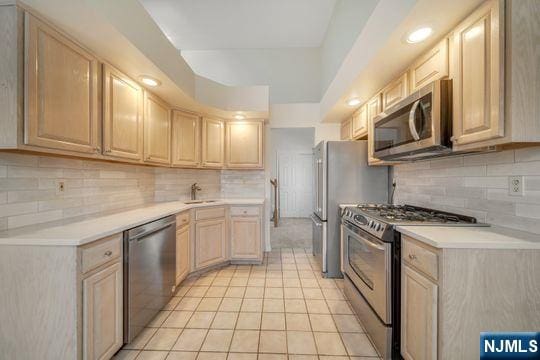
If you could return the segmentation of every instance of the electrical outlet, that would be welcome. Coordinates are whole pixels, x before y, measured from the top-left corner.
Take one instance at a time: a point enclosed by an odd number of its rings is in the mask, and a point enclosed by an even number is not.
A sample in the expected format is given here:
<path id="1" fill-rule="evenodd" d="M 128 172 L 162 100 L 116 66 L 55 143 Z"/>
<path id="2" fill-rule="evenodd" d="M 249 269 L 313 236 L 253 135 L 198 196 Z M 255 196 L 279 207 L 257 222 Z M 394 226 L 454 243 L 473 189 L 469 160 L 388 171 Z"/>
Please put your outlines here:
<path id="1" fill-rule="evenodd" d="M 58 186 L 57 190 L 60 194 L 60 192 L 64 192 L 65 188 L 65 183 L 63 181 L 59 181 L 61 182 L 58 182 Z"/>
<path id="2" fill-rule="evenodd" d="M 511 196 L 522 196 L 524 195 L 523 182 L 523 176 L 510 176 L 508 177 L 509 183 L 509 187 L 508 194 Z"/>

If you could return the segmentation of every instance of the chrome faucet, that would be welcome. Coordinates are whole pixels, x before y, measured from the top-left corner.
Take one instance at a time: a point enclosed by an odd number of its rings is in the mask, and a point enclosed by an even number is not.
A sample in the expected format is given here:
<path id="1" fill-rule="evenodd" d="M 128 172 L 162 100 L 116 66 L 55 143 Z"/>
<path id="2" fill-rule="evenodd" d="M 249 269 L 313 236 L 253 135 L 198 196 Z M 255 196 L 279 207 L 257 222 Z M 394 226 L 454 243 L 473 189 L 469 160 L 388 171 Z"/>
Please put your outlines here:
<path id="1" fill-rule="evenodd" d="M 201 187 L 198 186 L 197 183 L 193 183 L 191 186 L 191 200 L 196 200 L 197 195 L 197 191 L 201 191 L 202 190 Z"/>

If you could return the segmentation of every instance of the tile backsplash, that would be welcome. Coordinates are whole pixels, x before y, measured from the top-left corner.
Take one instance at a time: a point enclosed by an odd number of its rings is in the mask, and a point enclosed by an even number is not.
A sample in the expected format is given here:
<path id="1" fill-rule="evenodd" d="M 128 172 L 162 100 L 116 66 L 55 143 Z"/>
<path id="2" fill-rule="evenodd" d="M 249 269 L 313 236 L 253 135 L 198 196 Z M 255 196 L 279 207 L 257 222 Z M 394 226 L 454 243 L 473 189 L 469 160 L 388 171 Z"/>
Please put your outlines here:
<path id="1" fill-rule="evenodd" d="M 186 200 L 190 198 L 190 185 L 196 181 L 202 189 L 197 195 L 201 198 L 218 198 L 222 197 L 235 198 L 264 197 L 264 170 L 254 170 L 237 171 L 229 170 L 173 169 L 69 158 L 6 152 L 0 152 L 0 231 L 85 215 L 102 213 L 135 206 L 140 206 L 157 201 Z M 64 187 L 63 191 L 59 190 L 61 182 Z"/>
<path id="2" fill-rule="evenodd" d="M 411 204 L 475 216 L 481 221 L 511 228 L 540 234 L 540 146 L 514 150 L 440 159 L 397 165 L 393 167 L 394 177 L 398 181 L 394 199 L 397 204 Z M 523 176 L 524 196 L 509 196 L 509 176 Z"/>
<path id="3" fill-rule="evenodd" d="M 184 169 L 160 168 L 155 168 L 155 201 L 165 201 L 190 200 L 191 185 L 196 182 L 201 189 L 197 194 L 198 198 L 204 199 L 219 198 L 220 196 L 221 185 L 220 170 Z"/>
<path id="4" fill-rule="evenodd" d="M 9 229 L 90 214 L 94 214 L 128 207 L 141 205 L 154 201 L 154 169 L 150 167 L 79 159 L 42 156 L 14 153 L 0 153 L 0 230 Z M 64 183 L 64 190 L 60 191 L 60 183 Z"/>

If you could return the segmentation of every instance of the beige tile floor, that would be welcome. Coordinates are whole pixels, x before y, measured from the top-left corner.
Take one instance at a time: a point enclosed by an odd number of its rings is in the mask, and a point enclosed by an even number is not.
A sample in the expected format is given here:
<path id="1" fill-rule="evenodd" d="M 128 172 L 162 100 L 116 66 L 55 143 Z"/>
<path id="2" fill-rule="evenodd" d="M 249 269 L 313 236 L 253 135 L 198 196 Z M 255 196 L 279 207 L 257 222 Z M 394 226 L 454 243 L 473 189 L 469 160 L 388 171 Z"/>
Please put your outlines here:
<path id="1" fill-rule="evenodd" d="M 342 292 L 342 281 L 322 278 L 317 264 L 311 254 L 303 249 L 291 249 L 285 248 L 266 253 L 263 265 L 232 265 L 208 272 L 203 275 L 186 279 L 178 290 L 176 295 L 132 343 L 126 346 L 116 355 L 115 359 L 176 360 L 349 360 L 378 359 L 377 354 Z"/>

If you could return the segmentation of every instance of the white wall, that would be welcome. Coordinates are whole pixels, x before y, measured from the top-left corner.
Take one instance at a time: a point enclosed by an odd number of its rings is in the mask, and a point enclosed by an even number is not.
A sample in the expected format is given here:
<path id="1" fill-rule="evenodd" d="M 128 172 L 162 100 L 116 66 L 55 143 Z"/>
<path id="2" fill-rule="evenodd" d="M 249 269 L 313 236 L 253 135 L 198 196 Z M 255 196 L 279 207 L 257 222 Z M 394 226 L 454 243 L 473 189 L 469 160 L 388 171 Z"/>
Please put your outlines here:
<path id="1" fill-rule="evenodd" d="M 181 54 L 193 70 L 197 74 L 226 85 L 237 86 L 268 85 L 270 89 L 270 103 L 320 102 L 320 63 L 319 48 L 291 48 L 289 49 L 235 49 L 213 50 L 182 50 Z"/>
<path id="2" fill-rule="evenodd" d="M 335 6 L 334 11 L 323 42 L 320 53 L 321 59 L 321 95 L 325 92 L 341 65 L 343 60 L 350 50 L 353 44 L 379 0 L 338 0 Z"/>
<path id="3" fill-rule="evenodd" d="M 320 108 L 318 103 L 297 103 L 295 104 L 274 104 L 270 106 L 270 116 L 269 123 L 271 128 L 290 128 L 301 127 L 299 128 L 311 127 L 315 127 L 314 145 L 323 140 L 340 140 L 340 124 L 324 123 L 325 124 L 319 122 Z"/>

